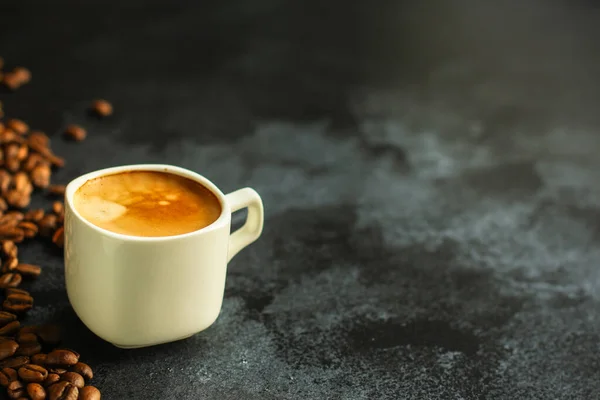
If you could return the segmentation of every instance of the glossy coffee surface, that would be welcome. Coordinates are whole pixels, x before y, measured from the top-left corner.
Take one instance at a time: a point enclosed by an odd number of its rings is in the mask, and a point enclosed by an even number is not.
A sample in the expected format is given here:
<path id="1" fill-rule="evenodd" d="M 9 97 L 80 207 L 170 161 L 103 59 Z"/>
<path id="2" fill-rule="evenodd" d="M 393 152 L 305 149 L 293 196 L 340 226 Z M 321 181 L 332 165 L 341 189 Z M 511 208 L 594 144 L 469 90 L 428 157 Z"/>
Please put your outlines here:
<path id="1" fill-rule="evenodd" d="M 95 178 L 82 185 L 74 195 L 74 207 L 86 220 L 99 227 L 116 233 L 134 236 L 157 237 L 179 235 L 202 229 L 217 220 L 221 212 L 221 206 L 217 197 L 200 183 L 181 176 L 165 172 L 149 171 L 132 171 Z"/>

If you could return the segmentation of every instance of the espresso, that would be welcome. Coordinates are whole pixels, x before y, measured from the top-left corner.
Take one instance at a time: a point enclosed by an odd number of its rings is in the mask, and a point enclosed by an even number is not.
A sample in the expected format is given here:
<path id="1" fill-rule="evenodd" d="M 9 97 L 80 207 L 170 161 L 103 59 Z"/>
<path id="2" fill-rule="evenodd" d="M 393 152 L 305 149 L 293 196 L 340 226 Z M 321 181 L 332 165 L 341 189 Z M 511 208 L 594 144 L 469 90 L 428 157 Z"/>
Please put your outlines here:
<path id="1" fill-rule="evenodd" d="M 187 178 L 165 172 L 145 171 L 131 171 L 104 176 L 88 181 L 77 190 L 74 196 L 74 207 L 86 220 L 99 227 L 116 233 L 134 236 L 151 237 L 173 236 L 192 232 L 208 226 L 218 219 L 221 213 L 221 206 L 217 197 L 209 190 L 197 182 Z"/>

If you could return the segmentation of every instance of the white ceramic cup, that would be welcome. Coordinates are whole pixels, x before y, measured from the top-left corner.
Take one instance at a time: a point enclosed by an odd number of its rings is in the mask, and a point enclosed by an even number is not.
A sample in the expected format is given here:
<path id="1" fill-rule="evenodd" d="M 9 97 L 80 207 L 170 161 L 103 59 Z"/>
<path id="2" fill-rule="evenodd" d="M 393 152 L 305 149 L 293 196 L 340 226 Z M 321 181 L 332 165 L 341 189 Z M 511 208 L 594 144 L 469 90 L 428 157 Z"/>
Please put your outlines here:
<path id="1" fill-rule="evenodd" d="M 68 298 L 76 314 L 89 329 L 101 338 L 121 348 L 144 347 L 186 338 L 209 327 L 219 316 L 224 294 L 227 263 L 242 249 L 257 239 L 262 231 L 264 215 L 261 198 L 253 189 L 244 188 L 225 195 L 209 180 L 189 170 L 169 165 L 129 165 L 95 171 L 75 179 L 67 185 L 65 196 L 65 275 Z M 218 219 L 209 226 L 193 232 L 175 236 L 159 237 L 139 237 L 120 234 L 97 227 L 82 217 L 74 207 L 73 195 L 88 180 L 107 175 L 137 170 L 166 172 L 189 178 L 200 183 L 214 193 L 220 201 L 222 211 Z M 248 216 L 245 225 L 230 235 L 231 213 L 248 207 Z"/>

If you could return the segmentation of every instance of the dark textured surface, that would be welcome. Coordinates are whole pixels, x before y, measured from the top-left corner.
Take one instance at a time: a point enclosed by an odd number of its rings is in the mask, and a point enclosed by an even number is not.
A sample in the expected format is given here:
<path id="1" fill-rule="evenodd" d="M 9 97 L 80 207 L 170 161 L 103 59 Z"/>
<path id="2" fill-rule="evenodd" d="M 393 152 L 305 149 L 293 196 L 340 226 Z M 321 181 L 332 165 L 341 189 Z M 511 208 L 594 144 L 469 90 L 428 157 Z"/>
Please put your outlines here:
<path id="1" fill-rule="evenodd" d="M 600 132 L 600 10 L 594 1 L 380 1 L 322 1 L 133 2 L 118 8 L 106 1 L 64 2 L 23 1 L 0 5 L 0 53 L 9 62 L 31 67 L 33 83 L 14 94 L 1 94 L 7 112 L 55 135 L 54 148 L 69 160 L 55 180 L 65 182 L 85 172 L 111 165 L 141 162 L 173 163 L 202 173 L 226 191 L 249 185 L 261 193 L 267 209 L 264 236 L 230 262 L 223 311 L 214 326 L 186 341 L 140 350 L 119 350 L 95 337 L 77 320 L 65 296 L 61 257 L 38 243 L 22 250 L 23 260 L 46 265 L 43 277 L 29 287 L 38 296 L 30 321 L 54 319 L 68 326 L 67 345 L 78 349 L 95 370 L 104 399 L 591 399 L 600 392 Z M 100 96 L 113 100 L 117 113 L 104 123 L 88 119 L 83 111 L 89 99 Z M 89 139 L 80 145 L 59 140 L 61 127 L 75 121 L 89 128 Z"/>

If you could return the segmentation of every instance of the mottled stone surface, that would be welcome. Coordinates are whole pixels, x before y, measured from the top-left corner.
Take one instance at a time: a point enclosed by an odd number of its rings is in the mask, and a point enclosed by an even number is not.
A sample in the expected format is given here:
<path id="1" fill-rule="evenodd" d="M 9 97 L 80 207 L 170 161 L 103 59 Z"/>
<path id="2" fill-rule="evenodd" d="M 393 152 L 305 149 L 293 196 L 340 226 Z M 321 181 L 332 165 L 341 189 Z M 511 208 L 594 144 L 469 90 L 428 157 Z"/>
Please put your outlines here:
<path id="1" fill-rule="evenodd" d="M 68 327 L 66 344 L 80 351 L 84 360 L 95 368 L 95 381 L 106 399 L 590 399 L 600 392 L 600 51 L 600 9 L 594 1 L 330 1 L 129 1 L 119 7 L 117 1 L 25 1 L 1 4 L 0 53 L 8 63 L 31 67 L 33 83 L 14 94 L 0 94 L 6 112 L 54 135 L 53 146 L 69 163 L 54 178 L 64 183 L 82 173 L 112 165 L 143 162 L 173 163 L 202 173 L 227 191 L 250 185 L 262 194 L 267 209 L 264 236 L 230 262 L 223 311 L 213 327 L 187 340 L 140 350 L 119 350 L 92 335 L 75 316 L 65 295 L 61 257 L 40 243 L 23 248 L 23 261 L 45 265 L 41 280 L 28 286 L 37 297 L 29 321 L 58 320 Z M 117 113 L 105 122 L 85 116 L 86 103 L 97 96 L 112 100 Z M 60 129 L 69 122 L 87 126 L 90 135 L 82 145 L 61 141 Z"/>

